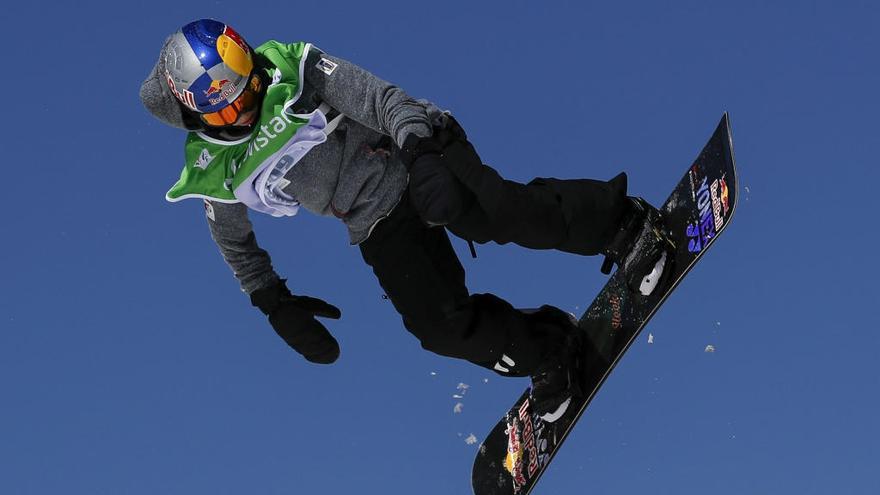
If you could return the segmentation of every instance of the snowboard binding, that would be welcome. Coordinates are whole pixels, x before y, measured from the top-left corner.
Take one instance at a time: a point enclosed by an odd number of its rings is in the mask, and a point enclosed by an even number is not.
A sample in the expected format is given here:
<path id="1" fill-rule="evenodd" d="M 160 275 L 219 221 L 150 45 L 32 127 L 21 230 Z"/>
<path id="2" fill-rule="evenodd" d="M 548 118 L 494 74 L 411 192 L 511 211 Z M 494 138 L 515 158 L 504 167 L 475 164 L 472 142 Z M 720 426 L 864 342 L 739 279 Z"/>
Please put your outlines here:
<path id="1" fill-rule="evenodd" d="M 533 410 L 545 422 L 552 423 L 564 415 L 572 401 L 583 396 L 583 388 L 581 383 L 583 350 L 585 345 L 585 335 L 579 327 L 577 318 L 572 314 L 551 306 L 544 306 L 528 315 L 541 322 L 543 327 L 555 329 L 553 340 L 556 341 L 542 364 L 531 376 L 531 397 Z"/>
<path id="2" fill-rule="evenodd" d="M 618 230 L 603 253 L 605 257 L 601 270 L 605 275 L 610 274 L 615 264 L 626 272 L 627 287 L 634 292 L 648 297 L 658 287 L 667 281 L 671 272 L 676 248 L 671 235 L 665 227 L 661 213 L 642 198 L 628 197 L 629 207 L 622 220 Z"/>

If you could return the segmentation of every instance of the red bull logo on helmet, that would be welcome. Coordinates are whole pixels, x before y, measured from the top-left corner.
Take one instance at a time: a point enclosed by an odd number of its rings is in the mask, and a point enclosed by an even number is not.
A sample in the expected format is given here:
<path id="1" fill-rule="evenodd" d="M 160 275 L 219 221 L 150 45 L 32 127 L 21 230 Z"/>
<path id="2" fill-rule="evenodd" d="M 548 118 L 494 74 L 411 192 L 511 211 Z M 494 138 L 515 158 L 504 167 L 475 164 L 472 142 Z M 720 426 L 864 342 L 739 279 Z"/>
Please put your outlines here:
<path id="1" fill-rule="evenodd" d="M 221 80 L 213 80 L 210 86 L 204 92 L 205 96 L 210 96 L 214 94 L 220 93 L 223 88 L 230 81 L 227 79 L 223 79 Z"/>
<path id="2" fill-rule="evenodd" d="M 198 110 L 193 93 L 185 89 L 182 91 L 178 90 L 171 74 L 166 71 L 165 75 L 168 86 L 172 93 L 179 101 L 192 110 Z"/>
<path id="3" fill-rule="evenodd" d="M 235 93 L 237 88 L 237 85 L 228 79 L 223 79 L 219 80 L 213 80 L 209 86 L 203 93 L 207 97 L 210 104 L 215 105 L 224 101 L 231 95 Z"/>

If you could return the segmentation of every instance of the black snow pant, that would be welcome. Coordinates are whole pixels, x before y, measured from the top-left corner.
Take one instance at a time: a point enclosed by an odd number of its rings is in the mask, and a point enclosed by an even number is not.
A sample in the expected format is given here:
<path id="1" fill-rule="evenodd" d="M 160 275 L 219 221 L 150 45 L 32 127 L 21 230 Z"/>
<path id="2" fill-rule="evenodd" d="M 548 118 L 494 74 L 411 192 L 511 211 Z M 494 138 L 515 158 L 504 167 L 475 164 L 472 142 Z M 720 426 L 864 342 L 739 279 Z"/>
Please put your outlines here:
<path id="1" fill-rule="evenodd" d="M 564 329 L 541 313 L 523 313 L 493 294 L 470 294 L 465 283 L 465 273 L 444 228 L 432 224 L 444 224 L 449 231 L 466 240 L 482 243 L 491 241 L 502 244 L 510 242 L 532 249 L 555 249 L 583 255 L 599 254 L 617 228 L 625 203 L 626 177 L 622 174 L 608 182 L 583 179 L 574 180 L 536 179 L 526 185 L 502 179 L 496 171 L 482 163 L 468 142 L 462 139 L 463 150 L 447 149 L 445 166 L 410 170 L 410 187 L 390 215 L 378 223 L 368 239 L 360 245 L 363 258 L 372 268 L 386 294 L 402 317 L 405 327 L 419 339 L 423 348 L 441 355 L 464 359 L 507 376 L 528 376 L 562 345 Z"/>

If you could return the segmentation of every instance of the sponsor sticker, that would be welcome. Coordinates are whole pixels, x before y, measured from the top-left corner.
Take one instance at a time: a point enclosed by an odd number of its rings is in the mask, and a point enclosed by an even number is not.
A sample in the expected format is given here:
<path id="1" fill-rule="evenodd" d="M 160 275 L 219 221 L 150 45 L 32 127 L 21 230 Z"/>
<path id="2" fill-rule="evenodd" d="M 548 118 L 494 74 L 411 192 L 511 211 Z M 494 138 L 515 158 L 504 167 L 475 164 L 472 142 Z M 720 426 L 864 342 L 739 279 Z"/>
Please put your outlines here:
<path id="1" fill-rule="evenodd" d="M 322 57 L 316 65 L 316 67 L 327 75 L 331 75 L 335 71 L 338 66 L 338 64 L 328 59 Z"/>
<path id="2" fill-rule="evenodd" d="M 204 91 L 205 97 L 210 96 L 214 94 L 217 94 L 221 92 L 224 86 L 230 82 L 228 79 L 224 79 L 220 80 L 213 80 L 210 86 Z"/>
<path id="3" fill-rule="evenodd" d="M 720 190 L 720 194 L 723 211 L 723 215 L 726 217 L 728 214 L 730 209 L 729 198 L 729 191 L 728 186 L 725 179 L 723 178 L 718 181 Z"/>
<path id="4" fill-rule="evenodd" d="M 717 230 L 720 226 L 717 222 L 716 217 L 717 213 L 722 207 L 720 198 L 718 198 L 718 180 L 713 181 L 711 185 L 708 182 L 708 178 L 703 177 L 698 188 L 695 193 L 697 206 L 699 211 L 699 219 L 689 223 L 686 229 L 686 234 L 689 238 L 688 246 L 688 250 L 693 253 L 701 252 L 708 244 L 711 239 L 716 235 Z"/>
<path id="5" fill-rule="evenodd" d="M 723 226 L 722 205 L 722 200 L 719 191 L 719 180 L 714 180 L 710 188 L 712 203 L 713 219 L 714 217 L 716 231 Z"/>
<path id="6" fill-rule="evenodd" d="M 214 158 L 207 149 L 203 149 L 195 163 L 194 167 L 204 170 L 210 165 Z"/>
<path id="7" fill-rule="evenodd" d="M 504 463 L 506 470 L 510 473 L 513 478 L 515 492 L 519 491 L 521 486 L 527 482 L 523 472 L 523 462 L 524 450 L 520 441 L 520 433 L 519 422 L 517 418 L 508 416 L 508 427 L 506 431 L 508 438 L 507 452 Z"/>
<path id="8" fill-rule="evenodd" d="M 537 437 L 540 432 L 536 432 L 533 426 L 534 416 L 531 411 L 530 402 L 527 398 L 514 417 L 513 413 L 508 413 L 507 426 L 508 444 L 507 453 L 504 463 L 506 470 L 511 474 L 514 484 L 514 493 L 518 493 L 535 475 L 548 456 L 539 456 Z"/>
<path id="9" fill-rule="evenodd" d="M 207 218 L 208 218 L 212 221 L 216 221 L 215 218 L 215 214 L 213 205 L 207 200 L 204 200 L 204 205 Z"/>
<path id="10" fill-rule="evenodd" d="M 204 90 L 204 95 L 207 97 L 210 104 L 215 105 L 226 100 L 230 96 L 237 90 L 236 84 L 227 79 L 220 80 L 212 80 L 212 82 L 208 89 Z"/>
<path id="11" fill-rule="evenodd" d="M 611 310 L 611 323 L 612 329 L 616 330 L 622 328 L 622 321 L 621 298 L 616 294 L 612 293 L 609 297 L 609 301 Z"/>

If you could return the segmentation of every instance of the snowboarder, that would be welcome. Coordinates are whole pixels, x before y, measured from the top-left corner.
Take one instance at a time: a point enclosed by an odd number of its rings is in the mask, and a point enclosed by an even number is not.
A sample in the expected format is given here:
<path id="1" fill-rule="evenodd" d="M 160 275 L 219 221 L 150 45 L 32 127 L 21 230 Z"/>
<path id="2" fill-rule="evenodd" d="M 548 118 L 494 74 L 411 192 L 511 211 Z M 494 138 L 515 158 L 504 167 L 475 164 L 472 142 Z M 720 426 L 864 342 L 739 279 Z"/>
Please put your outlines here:
<path id="1" fill-rule="evenodd" d="M 641 199 L 627 197 L 625 173 L 609 181 L 538 178 L 526 184 L 506 180 L 482 162 L 457 120 L 427 101 L 410 98 L 404 91 L 345 60 L 327 54 L 310 44 L 268 41 L 253 49 L 234 29 L 217 20 L 203 19 L 187 24 L 166 39 L 158 60 L 139 91 L 145 108 L 162 122 L 187 131 L 185 165 L 178 182 L 167 192 L 166 199 L 203 198 L 212 237 L 252 304 L 265 314 L 280 338 L 311 362 L 330 364 L 340 356 L 338 343 L 317 317 L 340 319 L 340 309 L 320 299 L 293 294 L 271 265 L 269 254 L 258 246 L 247 209 L 277 217 L 294 216 L 299 208 L 341 220 L 408 329 L 428 351 L 469 361 L 507 376 L 531 376 L 534 407 L 550 421 L 561 415 L 578 388 L 575 376 L 582 334 L 569 314 L 548 304 L 535 311 L 521 311 L 493 294 L 469 294 L 465 284 L 465 273 L 449 241 L 447 231 L 470 242 L 514 243 L 531 249 L 554 249 L 582 255 L 604 254 L 609 261 L 622 264 L 643 227 L 659 221 L 657 211 Z M 663 267 L 663 249 L 658 247 L 640 272 L 657 279 Z M 641 280 L 632 280 L 632 290 L 651 291 Z"/>

